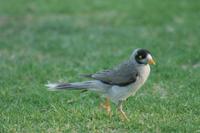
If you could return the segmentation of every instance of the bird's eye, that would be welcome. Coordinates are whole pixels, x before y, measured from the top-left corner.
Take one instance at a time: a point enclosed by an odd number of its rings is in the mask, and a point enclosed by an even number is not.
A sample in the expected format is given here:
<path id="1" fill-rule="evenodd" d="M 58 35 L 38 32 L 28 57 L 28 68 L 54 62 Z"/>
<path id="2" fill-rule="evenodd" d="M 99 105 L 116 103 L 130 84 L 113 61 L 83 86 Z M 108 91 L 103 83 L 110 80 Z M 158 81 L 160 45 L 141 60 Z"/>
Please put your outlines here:
<path id="1" fill-rule="evenodd" d="M 142 56 L 140 54 L 139 59 L 142 59 Z"/>

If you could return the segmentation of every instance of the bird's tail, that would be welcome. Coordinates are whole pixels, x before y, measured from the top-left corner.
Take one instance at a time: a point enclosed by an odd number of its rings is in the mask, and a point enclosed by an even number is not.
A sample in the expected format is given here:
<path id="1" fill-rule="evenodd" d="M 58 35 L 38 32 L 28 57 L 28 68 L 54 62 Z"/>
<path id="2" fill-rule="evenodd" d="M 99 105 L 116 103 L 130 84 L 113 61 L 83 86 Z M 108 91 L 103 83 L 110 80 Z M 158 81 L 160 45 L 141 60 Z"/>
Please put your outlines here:
<path id="1" fill-rule="evenodd" d="M 44 86 L 48 87 L 48 90 L 52 91 L 67 90 L 87 90 L 89 88 L 93 87 L 93 83 L 89 81 L 85 81 L 85 82 L 68 83 L 49 83 Z"/>

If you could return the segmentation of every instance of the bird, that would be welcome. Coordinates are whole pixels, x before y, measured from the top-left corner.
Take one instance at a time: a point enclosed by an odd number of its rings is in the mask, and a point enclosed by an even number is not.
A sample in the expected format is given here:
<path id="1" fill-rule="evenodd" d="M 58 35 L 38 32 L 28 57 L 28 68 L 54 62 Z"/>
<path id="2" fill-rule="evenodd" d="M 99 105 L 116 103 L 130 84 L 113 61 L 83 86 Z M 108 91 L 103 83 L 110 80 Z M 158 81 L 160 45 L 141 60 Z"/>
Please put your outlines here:
<path id="1" fill-rule="evenodd" d="M 105 102 L 101 104 L 100 104 L 106 111 L 110 116 L 112 114 L 111 111 L 110 101 L 116 104 L 120 117 L 123 121 L 129 121 L 129 119 L 126 114 L 123 110 L 123 104 L 129 96 L 134 96 L 137 91 L 141 88 L 148 78 L 150 74 L 150 65 L 155 65 L 155 62 L 151 53 L 151 52 L 146 49 L 142 48 L 138 48 L 134 50 L 133 51 L 131 55 L 127 60 L 115 67 L 92 74 L 87 74 L 81 75 L 89 80 L 85 81 L 69 83 L 49 83 L 45 85 L 50 91 L 69 90 L 74 90 L 91 91 L 95 92 L 99 94 L 105 98 Z"/>

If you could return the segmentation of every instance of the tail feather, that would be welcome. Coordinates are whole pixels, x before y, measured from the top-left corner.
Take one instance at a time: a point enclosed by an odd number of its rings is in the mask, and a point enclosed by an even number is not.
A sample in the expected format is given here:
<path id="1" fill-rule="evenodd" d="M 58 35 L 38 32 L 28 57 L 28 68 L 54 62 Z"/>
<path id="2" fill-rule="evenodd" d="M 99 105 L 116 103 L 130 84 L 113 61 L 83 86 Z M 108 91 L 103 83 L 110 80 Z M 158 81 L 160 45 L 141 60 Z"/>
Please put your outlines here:
<path id="1" fill-rule="evenodd" d="M 44 86 L 48 87 L 48 90 L 52 91 L 67 90 L 86 90 L 91 87 L 91 82 L 79 82 L 75 83 L 49 83 Z"/>

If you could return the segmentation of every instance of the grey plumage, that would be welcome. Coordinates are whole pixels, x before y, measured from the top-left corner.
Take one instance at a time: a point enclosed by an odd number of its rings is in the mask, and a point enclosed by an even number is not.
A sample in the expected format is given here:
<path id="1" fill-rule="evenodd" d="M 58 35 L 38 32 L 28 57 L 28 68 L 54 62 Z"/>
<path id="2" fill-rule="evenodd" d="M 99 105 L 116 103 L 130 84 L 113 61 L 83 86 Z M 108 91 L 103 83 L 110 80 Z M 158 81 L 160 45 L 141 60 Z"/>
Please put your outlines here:
<path id="1" fill-rule="evenodd" d="M 148 77 L 150 72 L 150 68 L 148 64 L 138 64 L 134 58 L 138 49 L 134 51 L 129 60 L 126 61 L 113 69 L 105 70 L 100 72 L 94 73 L 96 74 L 82 75 L 93 80 L 80 82 L 70 83 L 64 83 L 48 84 L 45 86 L 49 87 L 49 90 L 76 90 L 80 90 L 84 89 L 93 91 L 101 93 L 104 96 L 110 97 L 110 98 L 114 103 L 118 103 L 118 101 L 123 100 L 124 100 L 128 97 L 133 94 L 141 87 Z"/>
<path id="2" fill-rule="evenodd" d="M 137 90 L 144 84 L 148 77 L 150 73 L 150 68 L 149 64 L 153 64 L 155 63 L 152 58 L 152 57 L 149 51 L 142 49 L 136 49 L 132 54 L 129 60 L 126 61 L 113 69 L 106 70 L 92 74 L 87 75 L 83 75 L 83 76 L 91 79 L 90 81 L 77 82 L 73 83 L 62 83 L 50 84 L 52 83 L 45 85 L 51 90 L 88 90 L 97 92 L 108 98 L 115 103 L 119 105 L 120 112 L 126 117 L 125 113 L 122 110 L 122 101 L 126 100 L 129 96 L 134 95 Z"/>
<path id="3" fill-rule="evenodd" d="M 86 77 L 101 81 L 107 84 L 112 85 L 116 85 L 123 86 L 128 85 L 136 81 L 137 75 L 138 77 L 138 72 L 136 71 L 134 63 L 130 60 L 129 60 L 125 62 L 114 69 L 107 70 L 95 73 L 96 74 L 86 75 L 84 76 Z"/>

